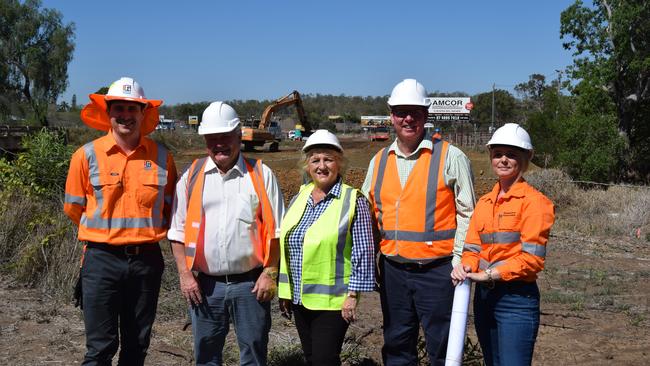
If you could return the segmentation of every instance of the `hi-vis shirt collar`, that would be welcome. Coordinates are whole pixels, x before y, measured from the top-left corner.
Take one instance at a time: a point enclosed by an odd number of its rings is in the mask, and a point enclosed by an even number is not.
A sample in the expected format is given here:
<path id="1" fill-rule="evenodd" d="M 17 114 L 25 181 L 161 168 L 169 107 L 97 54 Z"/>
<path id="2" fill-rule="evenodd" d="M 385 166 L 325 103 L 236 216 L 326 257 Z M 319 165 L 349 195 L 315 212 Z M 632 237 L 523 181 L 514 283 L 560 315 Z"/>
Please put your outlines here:
<path id="1" fill-rule="evenodd" d="M 513 184 L 506 194 L 502 197 L 505 201 L 511 197 L 524 197 L 527 184 L 524 178 L 520 177 L 518 181 Z M 487 201 L 492 203 L 496 202 L 496 199 L 499 193 L 501 188 L 499 183 L 497 182 L 493 188 L 493 189 L 489 194 L 485 196 Z"/>
<path id="2" fill-rule="evenodd" d="M 395 139 L 393 143 L 389 146 L 389 152 L 393 152 L 398 156 L 405 158 L 407 158 L 414 155 L 419 154 L 421 149 L 424 149 L 433 150 L 433 143 L 430 139 L 425 136 L 416 149 L 413 153 L 407 156 L 399 150 L 397 143 L 397 139 Z"/>
<path id="3" fill-rule="evenodd" d="M 224 176 L 229 176 L 233 171 L 238 173 L 240 176 L 244 176 L 247 171 L 247 168 L 245 164 L 243 155 L 240 152 L 236 163 L 231 169 L 226 172 L 224 172 Z M 215 173 L 219 173 L 219 170 L 212 158 L 208 156 L 206 163 L 204 167 L 204 172 L 209 173 L 213 172 Z"/>
<path id="4" fill-rule="evenodd" d="M 102 151 L 107 153 L 115 149 L 120 149 L 113 135 L 112 130 L 108 130 L 110 131 L 104 136 L 98 139 L 95 143 L 98 148 Z M 135 150 L 140 148 L 144 148 L 146 152 L 148 149 L 148 145 L 144 143 L 142 134 L 138 146 Z"/>

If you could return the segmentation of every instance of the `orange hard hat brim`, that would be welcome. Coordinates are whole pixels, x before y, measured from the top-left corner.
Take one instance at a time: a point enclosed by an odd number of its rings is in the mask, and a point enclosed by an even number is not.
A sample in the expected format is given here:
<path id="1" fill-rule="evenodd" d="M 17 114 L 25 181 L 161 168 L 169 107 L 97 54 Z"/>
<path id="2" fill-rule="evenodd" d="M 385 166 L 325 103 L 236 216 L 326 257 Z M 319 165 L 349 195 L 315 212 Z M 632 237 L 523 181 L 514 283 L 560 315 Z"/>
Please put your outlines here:
<path id="1" fill-rule="evenodd" d="M 107 100 L 121 100 L 137 102 L 145 105 L 144 116 L 141 128 L 141 134 L 144 136 L 154 131 L 159 122 L 159 116 L 158 107 L 163 104 L 163 100 L 145 100 L 132 98 L 114 97 L 109 97 L 99 94 L 89 94 L 91 102 L 84 107 L 81 112 L 81 119 L 89 127 L 102 131 L 109 131 L 111 128 L 110 118 L 107 111 Z"/>

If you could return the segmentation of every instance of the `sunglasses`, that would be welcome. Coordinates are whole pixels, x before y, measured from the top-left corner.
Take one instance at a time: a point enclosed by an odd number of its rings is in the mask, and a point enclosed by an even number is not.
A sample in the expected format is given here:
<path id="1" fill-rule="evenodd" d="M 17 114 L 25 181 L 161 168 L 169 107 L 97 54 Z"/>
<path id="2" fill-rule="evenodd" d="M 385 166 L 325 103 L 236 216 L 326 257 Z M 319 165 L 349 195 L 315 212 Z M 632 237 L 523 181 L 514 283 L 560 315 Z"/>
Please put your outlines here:
<path id="1" fill-rule="evenodd" d="M 417 119 L 423 118 L 425 117 L 427 113 L 424 109 L 420 108 L 393 108 L 392 110 L 391 108 L 391 113 L 395 116 L 399 118 L 405 118 L 410 115 L 412 118 Z"/>

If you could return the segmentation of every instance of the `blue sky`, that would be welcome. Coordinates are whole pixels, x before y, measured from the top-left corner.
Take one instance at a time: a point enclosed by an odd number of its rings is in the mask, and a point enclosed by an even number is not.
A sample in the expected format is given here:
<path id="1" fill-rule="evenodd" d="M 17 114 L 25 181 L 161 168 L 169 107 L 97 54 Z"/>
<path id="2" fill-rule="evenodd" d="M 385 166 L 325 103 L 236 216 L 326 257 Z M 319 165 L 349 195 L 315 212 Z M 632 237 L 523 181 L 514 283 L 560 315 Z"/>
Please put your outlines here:
<path id="1" fill-rule="evenodd" d="M 94 1 L 44 0 L 42 6 L 59 9 L 66 23 L 74 22 L 76 27 L 74 59 L 69 66 L 69 88 L 59 99 L 70 102 L 73 93 L 81 105 L 87 102 L 87 95 L 123 76 L 131 76 L 140 82 L 149 98 L 163 99 L 166 104 L 233 99 L 275 99 L 290 92 L 373 96 L 388 95 L 395 83 L 412 76 L 422 82 L 428 91 L 480 93 L 491 90 L 493 82 L 501 89 L 512 90 L 514 85 L 528 80 L 529 74 L 540 73 L 551 79 L 557 78 L 556 69 L 563 69 L 572 62 L 570 51 L 563 50 L 559 36 L 560 12 L 574 2 L 567 0 L 532 1 L 520 0 L 487 1 L 483 0 L 453 1 L 341 1 L 337 0 L 321 1 L 207 1 Z"/>

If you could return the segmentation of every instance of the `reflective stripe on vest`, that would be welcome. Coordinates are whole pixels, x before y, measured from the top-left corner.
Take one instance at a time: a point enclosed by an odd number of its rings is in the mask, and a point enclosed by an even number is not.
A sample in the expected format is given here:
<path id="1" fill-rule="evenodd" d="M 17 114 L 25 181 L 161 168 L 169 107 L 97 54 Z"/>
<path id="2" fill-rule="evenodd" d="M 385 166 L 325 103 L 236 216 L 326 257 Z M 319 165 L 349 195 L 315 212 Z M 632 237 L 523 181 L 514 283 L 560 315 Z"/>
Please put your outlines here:
<path id="1" fill-rule="evenodd" d="M 546 256 L 546 246 L 537 244 L 535 243 L 521 242 L 521 232 L 503 231 L 504 232 L 483 233 L 479 235 L 481 240 L 482 244 L 493 245 L 521 245 L 521 251 L 533 255 L 543 258 Z M 493 262 L 489 262 L 481 257 L 479 264 L 479 268 L 482 269 L 493 268 L 503 263 L 503 260 Z M 465 243 L 464 247 L 464 251 L 480 252 L 481 247 L 476 244 Z"/>
<path id="2" fill-rule="evenodd" d="M 91 184 L 94 188 L 96 207 L 90 218 L 83 211 L 80 221 L 80 226 L 84 226 L 91 229 L 123 229 L 144 228 L 163 227 L 167 225 L 167 220 L 163 218 L 162 211 L 165 199 L 165 194 L 164 189 L 159 189 L 154 204 L 152 217 L 128 218 L 111 217 L 105 218 L 101 217 L 101 212 L 104 205 L 104 200 L 103 193 L 101 189 L 102 183 L 100 177 L 100 169 L 93 141 L 83 146 L 89 169 L 89 179 Z M 163 187 L 167 185 L 167 149 L 162 145 L 157 142 L 157 153 L 156 157 L 158 185 Z"/>
<path id="3" fill-rule="evenodd" d="M 349 278 L 351 271 L 351 262 L 344 257 L 347 250 L 351 252 L 352 240 L 350 232 L 352 218 L 356 209 L 356 190 L 342 183 L 341 190 L 341 197 L 332 201 L 328 207 L 312 225 L 305 234 L 305 242 L 312 243 L 319 243 L 315 246 L 303 246 L 303 271 L 301 300 L 304 306 L 313 310 L 339 310 L 343 303 L 348 287 Z M 292 203 L 298 202 L 300 207 L 290 206 L 284 219 L 281 240 L 281 262 L 279 280 L 279 296 L 288 299 L 292 298 L 293 285 L 289 277 L 289 255 L 288 244 L 285 240 L 287 235 L 300 221 L 309 196 L 313 189 L 313 182 L 303 187 Z M 330 270 L 311 267 L 311 271 L 324 275 L 320 279 L 311 279 L 314 283 L 305 279 L 305 258 L 315 254 L 324 254 L 328 251 L 316 252 L 310 250 L 316 247 L 321 248 L 330 248 L 336 246 L 334 258 L 321 258 L 320 265 L 329 267 L 333 262 L 334 266 L 334 274 Z M 322 239 L 327 237 L 321 233 L 325 226 L 331 227 L 335 223 L 328 221 L 338 217 L 336 243 L 327 242 Z M 307 266 L 319 266 L 319 263 L 306 263 Z M 338 212 L 333 211 L 339 208 Z"/>
<path id="4" fill-rule="evenodd" d="M 197 255 L 197 241 L 201 238 L 199 233 L 201 228 L 202 219 L 204 216 L 202 201 L 202 194 L 205 175 L 204 174 L 204 169 L 208 158 L 206 157 L 195 160 L 191 165 L 188 172 L 188 179 L 186 189 L 186 208 L 185 243 L 184 247 L 185 251 L 186 265 L 188 269 L 193 269 L 195 259 Z M 200 211 L 197 216 L 192 208 L 190 209 L 191 198 L 195 194 L 199 196 L 196 198 L 201 200 Z M 198 187 L 196 186 L 199 178 L 202 178 Z M 195 187 L 201 189 L 195 192 Z M 200 249 L 203 249 L 201 244 Z"/>
<path id="5" fill-rule="evenodd" d="M 435 140 L 427 169 L 426 174 L 427 181 L 417 187 L 426 187 L 425 201 L 424 205 L 413 202 L 408 203 L 415 209 L 424 206 L 422 211 L 412 211 L 414 215 L 422 215 L 423 227 L 415 231 L 400 229 L 404 224 L 399 222 L 398 214 L 400 209 L 399 205 L 403 202 L 398 198 L 393 207 L 386 207 L 381 194 L 385 184 L 384 182 L 389 159 L 395 160 L 394 164 L 397 165 L 397 157 L 391 157 L 390 150 L 386 148 L 376 155 L 375 172 L 375 180 L 374 185 L 371 189 L 374 201 L 375 213 L 382 238 L 382 252 L 389 256 L 395 256 L 398 261 L 416 261 L 433 259 L 452 255 L 454 238 L 456 231 L 454 193 L 449 187 L 445 186 L 443 172 L 448 143 L 440 140 Z M 418 243 L 435 244 L 440 249 L 434 257 L 404 258 L 400 256 L 400 247 L 399 242 L 412 242 L 405 245 L 418 245 Z M 444 227 L 436 229 L 436 208 L 441 204 L 446 206 L 440 210 L 453 210 L 453 218 L 449 218 L 447 223 L 442 222 Z M 387 209 L 395 210 L 395 228 L 386 228 L 384 216 Z M 405 189 L 416 189 L 409 177 L 406 184 L 401 188 L 403 193 Z M 390 240 L 395 242 L 395 253 L 387 253 L 386 248 L 390 248 Z M 413 169 L 425 169 L 417 164 Z M 444 194 L 441 199 L 438 195 L 440 190 Z M 423 150 L 421 154 L 428 153 L 428 150 Z M 391 170 L 390 174 L 397 174 Z M 437 218 L 444 220 L 444 216 Z"/>

